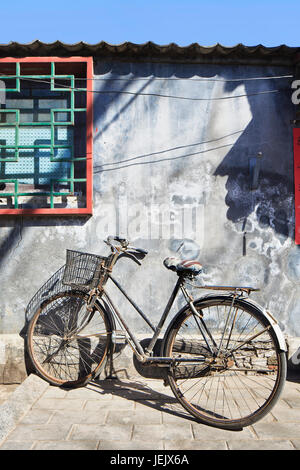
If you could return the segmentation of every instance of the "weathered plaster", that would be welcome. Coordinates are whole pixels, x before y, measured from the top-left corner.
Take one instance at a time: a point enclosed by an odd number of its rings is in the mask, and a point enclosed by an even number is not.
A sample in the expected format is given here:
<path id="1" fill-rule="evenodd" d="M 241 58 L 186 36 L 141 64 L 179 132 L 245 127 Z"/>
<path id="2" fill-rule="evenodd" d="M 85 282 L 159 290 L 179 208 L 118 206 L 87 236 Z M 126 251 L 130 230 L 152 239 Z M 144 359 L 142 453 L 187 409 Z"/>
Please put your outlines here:
<path id="1" fill-rule="evenodd" d="M 177 277 L 162 266 L 164 257 L 176 255 L 176 251 L 183 241 L 180 254 L 183 258 L 196 256 L 203 264 L 205 282 L 224 284 L 254 285 L 262 288 L 255 298 L 274 313 L 286 334 L 300 336 L 299 312 L 300 250 L 294 246 L 293 167 L 292 131 L 290 122 L 293 116 L 288 80 L 225 82 L 197 81 L 192 78 L 232 79 L 287 74 L 291 70 L 280 67 L 262 67 L 173 64 L 108 63 L 97 60 L 94 67 L 95 79 L 122 78 L 121 82 L 95 80 L 94 90 L 103 92 L 111 90 L 130 93 L 94 93 L 94 215 L 90 218 L 0 218 L 1 272 L 0 333 L 19 333 L 24 324 L 24 312 L 27 304 L 38 288 L 64 263 L 65 249 L 70 248 L 104 254 L 106 249 L 102 239 L 109 234 L 131 235 L 133 243 L 150 251 L 141 268 L 123 259 L 116 269 L 116 276 L 156 324 Z M 263 154 L 258 189 L 251 190 L 250 160 L 255 158 L 260 150 Z M 147 330 L 141 320 L 136 321 L 133 312 L 123 300 L 119 309 L 126 314 L 130 325 L 140 332 Z M 142 93 L 186 97 L 200 97 L 204 101 L 137 95 L 133 93 Z M 256 93 L 279 89 L 279 93 L 256 95 Z M 152 78 L 186 78 L 190 80 L 156 80 Z M 228 97 L 245 94 L 249 96 L 218 100 L 222 96 Z M 171 314 L 183 301 L 179 299 Z M 146 80 L 129 81 L 141 77 Z"/>

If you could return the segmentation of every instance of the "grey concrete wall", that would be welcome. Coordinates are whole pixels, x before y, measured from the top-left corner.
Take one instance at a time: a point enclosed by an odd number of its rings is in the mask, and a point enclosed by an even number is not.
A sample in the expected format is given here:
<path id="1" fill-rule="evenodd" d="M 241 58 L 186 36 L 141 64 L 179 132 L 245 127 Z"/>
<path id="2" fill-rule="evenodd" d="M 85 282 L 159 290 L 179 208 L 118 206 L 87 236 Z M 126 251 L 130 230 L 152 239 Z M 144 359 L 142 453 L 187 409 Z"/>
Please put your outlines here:
<path id="1" fill-rule="evenodd" d="M 284 333 L 295 337 L 300 336 L 299 306 L 300 248 L 294 245 L 294 209 L 292 128 L 293 109 L 289 80 L 223 81 L 241 78 L 285 75 L 293 72 L 283 67 L 232 66 L 173 64 L 142 64 L 95 62 L 94 67 L 94 214 L 92 218 L 0 217 L 0 269 L 1 283 L 0 314 L 0 334 L 19 333 L 24 325 L 26 306 L 39 287 L 64 263 L 65 249 L 70 248 L 103 254 L 107 251 L 102 240 L 109 234 L 118 233 L 130 238 L 133 243 L 150 251 L 141 268 L 128 260 L 121 260 L 115 271 L 116 277 L 156 324 L 177 276 L 162 266 L 164 257 L 177 255 L 176 251 L 182 242 L 181 257 L 197 257 L 204 265 L 204 282 L 214 284 L 258 285 L 263 290 L 252 297 L 277 316 Z M 136 320 L 132 308 L 123 300 L 118 305 L 130 323 L 140 334 L 150 331 L 141 320 Z M 251 190 L 251 167 L 259 150 L 263 154 L 258 189 Z M 271 89 L 279 92 L 257 94 Z M 183 302 L 179 299 L 172 312 Z M 122 78 L 112 82 L 107 78 Z M 180 99 L 173 96 L 198 99 Z"/>

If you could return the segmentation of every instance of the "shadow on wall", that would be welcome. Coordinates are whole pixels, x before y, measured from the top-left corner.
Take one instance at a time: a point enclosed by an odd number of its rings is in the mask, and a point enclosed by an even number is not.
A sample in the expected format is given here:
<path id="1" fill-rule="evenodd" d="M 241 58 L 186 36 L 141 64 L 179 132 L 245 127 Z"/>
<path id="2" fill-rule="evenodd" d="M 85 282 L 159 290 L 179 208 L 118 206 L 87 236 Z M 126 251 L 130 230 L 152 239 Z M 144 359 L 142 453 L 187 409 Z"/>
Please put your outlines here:
<path id="1" fill-rule="evenodd" d="M 95 156 L 94 172 L 117 171 L 124 167 L 149 164 L 159 166 L 160 162 L 196 157 L 223 148 L 222 139 L 234 134 L 242 133 L 215 171 L 215 176 L 227 176 L 226 191 L 227 219 L 235 223 L 245 221 L 250 214 L 255 211 L 260 228 L 271 227 L 281 240 L 293 235 L 291 228 L 293 224 L 293 175 L 291 118 L 293 118 L 293 107 L 288 79 L 278 80 L 228 81 L 224 85 L 223 95 L 229 94 L 242 84 L 245 88 L 252 115 L 252 120 L 244 131 L 237 130 L 231 134 L 221 135 L 213 140 L 201 139 L 197 142 L 185 143 L 181 146 L 159 149 L 155 152 L 132 156 L 122 154 L 122 160 L 117 160 L 111 163 L 109 168 L 101 166 L 101 157 Z M 135 74 L 145 80 L 138 84 L 138 93 L 146 93 L 153 89 L 148 87 L 153 81 L 153 75 L 158 78 L 195 78 L 195 65 L 178 65 L 147 64 L 142 65 L 116 63 L 112 64 L 95 63 L 95 75 L 101 76 L 109 72 L 111 76 L 120 77 Z M 41 217 L 1 217 L 0 225 L 8 230 L 0 238 L 0 268 L 6 260 L 9 253 L 21 243 L 23 233 L 28 226 L 83 225 L 89 218 Z M 102 92 L 94 95 L 94 111 L 95 121 L 100 123 L 106 108 L 119 99 L 119 93 L 128 93 L 132 82 L 126 78 L 122 81 L 107 81 L 96 83 L 95 89 Z M 263 154 L 259 185 L 257 189 L 251 191 L 251 178 L 249 168 L 250 160 L 254 158 L 259 151 Z M 232 71 L 226 71 L 222 66 L 205 66 L 199 68 L 202 77 L 209 79 L 219 75 L 230 80 Z M 130 96 L 123 106 L 101 129 L 101 134 L 113 123 L 140 97 L 137 93 Z M 272 89 L 280 91 L 278 93 L 262 95 L 251 95 L 259 90 L 263 92 Z M 205 143 L 212 143 L 211 149 L 205 150 L 197 147 Z M 160 99 L 156 96 L 149 96 L 149 113 L 151 111 L 150 101 Z M 97 178 L 95 189 L 101 188 L 101 179 Z M 130 138 L 123 135 L 118 145 L 122 146 L 124 138 Z M 213 86 L 213 82 L 207 82 L 207 87 Z M 109 93 L 113 88 L 117 93 Z M 176 94 L 176 85 L 172 91 Z M 251 75 L 258 74 L 254 70 Z"/>
<path id="2" fill-rule="evenodd" d="M 83 217 L 83 216 L 78 217 L 50 216 L 15 216 L 0 216 L 0 228 L 1 232 L 0 243 L 0 271 L 15 249 L 19 246 L 29 227 L 50 227 L 63 226 L 76 227 L 84 225 L 89 220 L 90 216 Z M 5 233 L 3 230 L 5 227 Z"/>
<path id="3" fill-rule="evenodd" d="M 282 244 L 289 237 L 294 238 L 294 192 L 292 130 L 293 109 L 289 81 L 285 79 L 275 80 L 244 82 L 245 89 L 252 115 L 252 119 L 242 134 L 215 171 L 216 176 L 227 176 L 226 188 L 227 192 L 225 202 L 228 208 L 227 213 L 227 219 L 236 224 L 239 229 L 247 230 L 247 219 L 253 212 L 256 216 L 258 228 L 263 229 L 272 228 L 275 234 Z M 266 90 L 278 90 L 278 92 L 264 95 L 251 96 L 254 89 L 258 90 L 258 86 L 262 92 Z M 256 163 L 260 169 L 258 183 L 253 189 L 254 176 L 253 174 Z M 224 89 L 228 91 L 233 91 L 237 85 L 233 82 L 228 82 Z M 263 157 L 256 157 L 260 151 Z"/>
<path id="4" fill-rule="evenodd" d="M 234 132 L 219 136 L 213 139 L 201 139 L 197 142 L 186 142 L 182 145 L 159 149 L 155 151 L 136 155 L 124 155 L 122 145 L 130 136 L 123 136 L 115 147 L 116 158 L 112 161 L 102 164 L 100 156 L 95 158 L 94 173 L 112 172 L 137 165 L 155 165 L 170 160 L 175 160 L 172 169 L 175 173 L 176 160 L 189 159 L 193 157 L 200 157 L 231 145 L 221 141 L 231 136 L 235 142 L 223 160 L 216 169 L 214 175 L 227 177 L 226 187 L 227 193 L 225 202 L 228 207 L 227 219 L 246 228 L 247 218 L 250 214 L 255 213 L 258 225 L 262 230 L 271 227 L 282 244 L 289 237 L 294 238 L 294 206 L 292 129 L 293 107 L 291 100 L 290 78 L 266 80 L 231 80 L 233 76 L 231 68 L 227 71 L 221 66 L 203 66 L 198 69 L 202 78 L 212 79 L 217 75 L 228 81 L 224 83 L 223 96 L 230 95 L 234 91 L 239 95 L 238 86 L 243 86 L 242 94 L 247 94 L 247 99 L 252 117 L 251 121 L 244 130 L 238 129 Z M 101 93 L 95 95 L 95 121 L 100 123 L 106 109 L 117 101 L 123 93 L 131 94 L 121 108 L 101 127 L 101 134 L 121 118 L 122 114 L 139 98 L 139 93 L 148 95 L 150 113 L 152 100 L 164 99 L 153 93 L 153 75 L 158 79 L 195 78 L 197 68 L 193 65 L 173 65 L 149 64 L 140 65 L 116 63 L 109 64 L 95 64 L 95 75 L 101 77 L 107 73 L 112 77 L 125 77 L 121 80 L 101 81 L 95 83 Z M 262 163 L 257 189 L 252 189 L 252 172 L 258 152 L 262 152 Z M 236 76 L 256 77 L 263 73 L 261 66 L 253 69 L 240 67 L 241 74 Z M 136 81 L 136 94 L 131 91 L 132 80 L 127 76 L 145 78 L 142 82 Z M 164 92 L 170 95 L 180 94 L 175 84 Z M 233 97 L 232 113 L 241 102 Z M 202 96 L 196 88 L 190 90 L 190 95 Z M 198 146 L 211 143 L 211 148 L 203 150 Z M 273 76 L 275 71 L 271 68 L 269 74 L 265 69 L 263 75 Z M 213 82 L 208 81 L 206 87 L 213 87 Z M 176 100 L 171 100 L 175 107 Z M 282 74 L 286 75 L 286 68 Z"/>

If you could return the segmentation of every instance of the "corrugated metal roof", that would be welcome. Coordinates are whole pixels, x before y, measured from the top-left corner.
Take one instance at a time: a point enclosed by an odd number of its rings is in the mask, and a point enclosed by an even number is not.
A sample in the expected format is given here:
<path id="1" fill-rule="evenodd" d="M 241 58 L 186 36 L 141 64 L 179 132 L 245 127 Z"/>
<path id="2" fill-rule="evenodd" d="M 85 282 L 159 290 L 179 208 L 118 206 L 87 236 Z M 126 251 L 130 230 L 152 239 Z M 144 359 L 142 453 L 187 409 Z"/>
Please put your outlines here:
<path id="1" fill-rule="evenodd" d="M 300 61 L 300 47 L 293 47 L 282 45 L 275 47 L 266 47 L 262 45 L 250 46 L 239 44 L 230 47 L 217 44 L 210 46 L 202 46 L 197 43 L 194 43 L 187 46 L 179 46 L 175 43 L 171 43 L 167 45 L 159 45 L 152 42 L 148 42 L 143 44 L 135 44 L 128 41 L 118 45 L 113 45 L 103 41 L 94 44 L 90 44 L 83 42 L 79 42 L 72 44 L 67 44 L 60 41 L 56 41 L 52 43 L 46 43 L 36 40 L 27 44 L 23 44 L 16 42 L 11 42 L 7 44 L 0 44 L 0 57 L 6 57 L 11 56 L 15 57 L 34 56 L 90 56 L 124 60 L 132 59 L 142 61 L 152 60 L 159 61 L 221 63 L 248 63 L 282 65 L 293 65 Z"/>

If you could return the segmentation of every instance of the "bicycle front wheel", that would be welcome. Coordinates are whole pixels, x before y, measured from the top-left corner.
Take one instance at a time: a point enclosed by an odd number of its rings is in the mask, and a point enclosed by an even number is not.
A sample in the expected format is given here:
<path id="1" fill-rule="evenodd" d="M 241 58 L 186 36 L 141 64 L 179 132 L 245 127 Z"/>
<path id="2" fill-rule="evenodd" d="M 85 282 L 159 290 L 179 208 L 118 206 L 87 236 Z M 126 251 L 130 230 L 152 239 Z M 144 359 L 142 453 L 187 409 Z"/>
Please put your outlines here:
<path id="1" fill-rule="evenodd" d="M 174 361 L 168 372 L 169 383 L 176 397 L 183 406 L 201 422 L 226 429 L 237 429 L 251 424 L 266 415 L 277 401 L 284 383 L 286 374 L 286 354 L 279 349 L 276 336 L 266 317 L 258 310 L 243 300 L 236 300 L 233 305 L 232 298 L 225 297 L 200 300 L 194 304 L 200 316 L 195 315 L 188 307 L 175 318 L 167 334 L 164 345 L 164 355 L 172 357 Z M 190 362 L 176 362 L 176 359 L 187 358 Z"/>
<path id="2" fill-rule="evenodd" d="M 111 337 L 111 326 L 107 315 L 97 302 L 91 312 L 87 308 L 88 295 L 84 293 L 71 291 L 58 294 L 44 302 L 34 315 L 29 326 L 27 338 L 27 344 L 29 355 L 34 366 L 39 375 L 53 385 L 75 387 L 84 385 L 99 373 L 107 355 Z"/>

